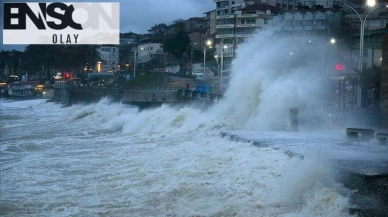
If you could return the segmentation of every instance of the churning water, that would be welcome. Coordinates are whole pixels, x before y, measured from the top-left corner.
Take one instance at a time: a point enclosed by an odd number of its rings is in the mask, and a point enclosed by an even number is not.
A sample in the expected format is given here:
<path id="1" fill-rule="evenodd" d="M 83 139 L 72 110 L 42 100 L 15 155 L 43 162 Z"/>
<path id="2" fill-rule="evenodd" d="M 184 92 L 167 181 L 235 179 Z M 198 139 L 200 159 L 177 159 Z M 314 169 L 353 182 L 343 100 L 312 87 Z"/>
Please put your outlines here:
<path id="1" fill-rule="evenodd" d="M 178 109 L 167 106 L 139 112 L 137 108 L 103 99 L 99 103 L 87 105 L 75 105 L 67 108 L 41 100 L 19 101 L 1 100 L 1 143 L 0 158 L 1 179 L 0 216 L 284 216 L 306 217 L 317 216 L 348 216 L 350 191 L 335 181 L 335 174 L 324 160 L 313 157 L 302 159 L 289 157 L 279 150 L 255 147 L 250 144 L 230 141 L 220 137 L 220 130 L 251 130 L 272 131 L 287 130 L 289 126 L 288 108 L 296 106 L 306 109 L 301 110 L 302 128 L 308 130 L 326 125 L 327 110 L 319 106 L 322 101 L 322 89 L 318 72 L 321 47 L 308 45 L 302 38 L 298 41 L 288 39 L 272 41 L 270 33 L 264 33 L 257 38 L 240 46 L 232 68 L 233 74 L 225 99 L 206 111 L 188 107 Z"/>

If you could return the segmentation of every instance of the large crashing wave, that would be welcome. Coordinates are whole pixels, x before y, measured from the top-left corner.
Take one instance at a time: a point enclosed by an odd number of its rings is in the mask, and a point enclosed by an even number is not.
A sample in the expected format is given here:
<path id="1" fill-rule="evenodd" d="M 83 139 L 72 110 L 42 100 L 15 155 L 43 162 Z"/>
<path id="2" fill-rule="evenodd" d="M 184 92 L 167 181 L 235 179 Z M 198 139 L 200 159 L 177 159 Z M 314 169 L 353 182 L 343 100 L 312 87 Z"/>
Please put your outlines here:
<path id="1" fill-rule="evenodd" d="M 324 99 L 323 93 L 325 88 L 324 84 L 320 78 L 320 74 L 322 65 L 321 61 L 323 48 L 318 39 L 297 37 L 279 38 L 274 37 L 272 32 L 263 32 L 245 44 L 241 44 L 237 50 L 237 55 L 232 64 L 232 76 L 229 87 L 226 93 L 226 99 L 214 109 L 221 111 L 221 117 L 227 124 L 237 128 L 256 130 L 277 130 L 288 129 L 290 124 L 289 110 L 293 107 L 298 107 L 303 115 L 311 115 L 306 113 L 306 111 L 320 115 L 316 107 L 313 111 L 308 111 L 303 109 L 313 105 L 319 105 Z"/>
<path id="2" fill-rule="evenodd" d="M 145 111 L 117 112 L 120 108 L 103 108 L 100 103 L 96 107 L 104 109 L 104 113 L 90 107 L 85 108 L 70 117 L 75 120 L 88 116 L 95 112 L 100 114 L 106 121 L 106 127 L 114 129 L 121 129 L 125 133 L 180 132 L 197 130 L 228 129 L 255 130 L 286 130 L 290 128 L 290 108 L 295 107 L 300 108 L 300 120 L 307 119 L 311 120 L 310 116 L 321 117 L 328 114 L 321 113 L 324 109 L 318 106 L 324 99 L 323 95 L 325 87 L 320 78 L 322 64 L 321 60 L 323 47 L 317 38 L 274 37 L 272 31 L 258 33 L 256 37 L 238 46 L 236 58 L 232 61 L 232 72 L 229 86 L 224 99 L 205 112 L 189 107 L 178 109 L 167 106 Z M 107 104 L 106 100 L 101 104 Z"/>

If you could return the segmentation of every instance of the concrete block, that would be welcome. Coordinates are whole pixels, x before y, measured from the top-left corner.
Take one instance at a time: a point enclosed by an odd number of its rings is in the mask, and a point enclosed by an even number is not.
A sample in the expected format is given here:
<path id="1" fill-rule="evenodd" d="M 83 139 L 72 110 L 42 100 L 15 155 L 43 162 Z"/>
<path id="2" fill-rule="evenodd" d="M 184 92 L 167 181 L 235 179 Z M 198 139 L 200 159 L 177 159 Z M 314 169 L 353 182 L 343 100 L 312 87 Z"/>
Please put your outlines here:
<path id="1" fill-rule="evenodd" d="M 353 128 L 346 128 L 346 134 L 348 138 L 354 138 L 369 139 L 373 139 L 374 137 L 374 131 L 373 129 L 369 129 Z"/>

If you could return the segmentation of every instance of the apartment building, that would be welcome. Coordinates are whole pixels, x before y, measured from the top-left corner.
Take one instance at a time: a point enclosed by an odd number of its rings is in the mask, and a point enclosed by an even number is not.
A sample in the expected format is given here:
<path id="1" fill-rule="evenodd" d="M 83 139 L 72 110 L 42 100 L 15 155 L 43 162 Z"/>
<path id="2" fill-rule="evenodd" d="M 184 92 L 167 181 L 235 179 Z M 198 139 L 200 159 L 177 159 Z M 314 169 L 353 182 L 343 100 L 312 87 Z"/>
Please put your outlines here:
<path id="1" fill-rule="evenodd" d="M 246 2 L 253 2 L 257 4 L 258 1 L 262 4 L 266 4 L 270 5 L 275 6 L 283 10 L 291 10 L 298 9 L 298 7 L 306 6 L 311 8 L 319 5 L 320 6 L 324 8 L 331 8 L 335 5 L 347 4 L 351 2 L 351 0 L 251 0 Z"/>
<path id="2" fill-rule="evenodd" d="M 278 13 L 279 9 L 271 5 L 257 4 L 246 6 L 246 2 L 242 1 L 237 3 L 234 1 L 221 1 L 223 2 L 218 2 L 217 7 L 221 10 L 217 11 L 216 39 L 216 54 L 224 53 L 224 57 L 233 57 L 238 44 L 244 41 L 246 38 L 254 36 L 256 32 L 265 28 L 271 26 L 272 18 L 274 15 Z M 224 14 L 228 10 L 229 14 Z M 220 13 L 219 11 L 225 11 Z"/>
<path id="3" fill-rule="evenodd" d="M 115 46 L 102 46 L 96 49 L 99 55 L 101 60 L 98 62 L 96 68 L 98 73 L 99 72 L 114 72 L 118 70 L 119 56 L 119 48 Z"/>
<path id="4" fill-rule="evenodd" d="M 344 22 L 345 17 L 345 13 L 341 10 L 331 8 L 329 9 L 324 9 L 318 10 L 314 9 L 306 10 L 297 10 L 287 11 L 283 13 L 273 17 L 273 25 L 279 28 L 278 33 L 285 35 L 312 35 L 316 34 L 329 37 L 337 35 L 338 32 L 341 27 L 340 23 Z"/>
<path id="5" fill-rule="evenodd" d="M 162 44 L 160 43 L 145 43 L 140 45 L 139 45 L 137 49 L 137 58 L 136 62 L 139 63 L 145 63 L 151 61 L 155 55 L 162 55 L 163 53 Z"/>
<path id="6" fill-rule="evenodd" d="M 213 10 L 203 13 L 206 14 L 206 17 L 207 23 L 208 21 L 206 33 L 209 35 L 215 35 L 216 33 L 217 18 L 216 14 L 216 10 Z"/>

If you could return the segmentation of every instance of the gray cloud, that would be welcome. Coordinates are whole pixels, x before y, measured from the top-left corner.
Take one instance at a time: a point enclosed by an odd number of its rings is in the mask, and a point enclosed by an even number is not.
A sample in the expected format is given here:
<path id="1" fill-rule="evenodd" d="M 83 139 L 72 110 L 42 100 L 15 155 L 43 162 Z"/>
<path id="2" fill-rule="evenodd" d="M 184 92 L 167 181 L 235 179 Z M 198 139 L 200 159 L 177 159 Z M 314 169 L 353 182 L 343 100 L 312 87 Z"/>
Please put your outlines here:
<path id="1" fill-rule="evenodd" d="M 206 12 L 215 8 L 215 4 L 213 0 L 118 0 L 120 3 L 120 22 L 121 32 L 126 32 L 130 31 L 143 34 L 148 32 L 146 31 L 155 24 L 162 23 L 170 24 L 177 19 L 187 19 L 191 17 L 202 17 L 204 12 Z M 3 20 L 1 15 L 0 22 L 0 27 L 1 31 L 0 36 L 0 49 L 14 49 L 23 50 L 25 46 L 11 45 L 3 45 L 2 40 Z M 4 2 L 24 2 L 19 0 L 0 0 L 1 5 Z M 61 2 L 79 2 L 75 0 L 64 0 Z M 46 2 L 42 0 L 35 0 L 33 1 L 24 1 L 27 2 Z M 84 2 L 97 2 L 100 0 L 87 0 Z M 4 14 L 2 5 L 1 8 L 0 14 Z"/>
<path id="2" fill-rule="evenodd" d="M 121 11 L 121 27 L 122 31 L 132 31 L 138 33 L 146 33 L 149 28 L 158 23 L 163 23 L 170 24 L 173 20 L 180 19 L 187 19 L 191 17 L 201 17 L 205 15 L 203 13 L 215 8 L 214 0 L 122 0 L 120 5 Z"/>

